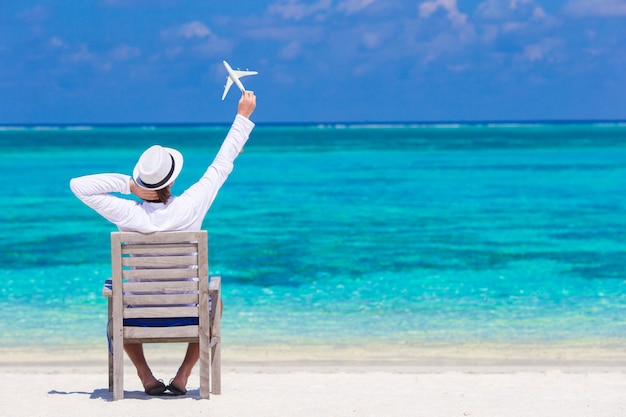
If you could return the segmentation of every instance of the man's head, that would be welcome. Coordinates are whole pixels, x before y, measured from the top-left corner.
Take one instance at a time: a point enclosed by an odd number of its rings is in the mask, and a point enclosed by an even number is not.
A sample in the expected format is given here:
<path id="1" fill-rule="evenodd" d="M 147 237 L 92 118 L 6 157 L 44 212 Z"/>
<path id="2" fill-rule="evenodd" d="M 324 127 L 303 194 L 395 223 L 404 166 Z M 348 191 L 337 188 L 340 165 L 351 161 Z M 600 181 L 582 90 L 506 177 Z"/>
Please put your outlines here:
<path id="1" fill-rule="evenodd" d="M 140 157 L 133 171 L 133 179 L 138 186 L 147 190 L 156 191 L 159 195 L 160 200 L 165 203 L 169 197 L 169 187 L 176 179 L 182 169 L 183 163 L 183 157 L 181 153 L 174 149 L 170 148 L 166 148 L 158 145 L 154 145 L 147 149 Z"/>

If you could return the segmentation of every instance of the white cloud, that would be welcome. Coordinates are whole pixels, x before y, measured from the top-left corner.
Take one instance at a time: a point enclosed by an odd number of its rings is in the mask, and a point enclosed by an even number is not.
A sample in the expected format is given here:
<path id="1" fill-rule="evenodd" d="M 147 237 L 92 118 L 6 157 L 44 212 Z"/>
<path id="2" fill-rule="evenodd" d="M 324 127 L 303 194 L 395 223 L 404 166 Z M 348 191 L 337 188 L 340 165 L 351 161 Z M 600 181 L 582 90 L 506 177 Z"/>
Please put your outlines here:
<path id="1" fill-rule="evenodd" d="M 111 52 L 111 56 L 118 61 L 126 61 L 133 58 L 140 56 L 140 51 L 138 48 L 130 46 L 126 44 L 122 44 L 117 47 Z"/>
<path id="2" fill-rule="evenodd" d="M 433 0 L 424 2 L 419 5 L 419 16 L 423 18 L 428 18 L 440 8 L 444 9 L 447 13 L 447 18 L 456 26 L 463 26 L 467 24 L 467 15 L 460 12 L 458 9 L 456 0 Z"/>
<path id="3" fill-rule="evenodd" d="M 549 57 L 553 51 L 562 45 L 562 40 L 558 38 L 546 38 L 536 43 L 525 46 L 524 51 L 522 55 L 522 59 L 532 62 L 536 61 L 543 60 Z"/>
<path id="4" fill-rule="evenodd" d="M 433 62 L 453 56 L 464 47 L 460 44 L 457 37 L 449 33 L 442 33 L 431 39 L 425 42 L 421 42 L 418 44 L 416 49 L 421 57 L 421 61 L 423 65 L 428 65 Z"/>
<path id="5" fill-rule="evenodd" d="M 74 63 L 87 62 L 94 62 L 96 57 L 89 49 L 86 44 L 81 44 L 78 49 L 74 52 L 67 55 L 67 60 Z"/>
<path id="6" fill-rule="evenodd" d="M 366 33 L 362 35 L 362 40 L 364 44 L 367 48 L 373 49 L 376 48 L 381 45 L 382 42 L 380 34 L 376 33 Z"/>
<path id="7" fill-rule="evenodd" d="M 547 14 L 542 7 L 538 6 L 536 6 L 533 11 L 533 18 L 538 20 L 547 18 L 548 16 Z"/>
<path id="8" fill-rule="evenodd" d="M 461 73 L 466 71 L 471 68 L 470 67 L 469 64 L 458 64 L 454 65 L 447 65 L 446 67 L 449 71 L 457 73 Z"/>
<path id="9" fill-rule="evenodd" d="M 467 15 L 461 13 L 458 9 L 456 0 L 433 0 L 424 2 L 419 5 L 419 17 L 428 18 L 440 8 L 444 9 L 447 13 L 448 18 L 454 25 L 464 25 L 467 21 Z"/>
<path id="10" fill-rule="evenodd" d="M 566 13 L 578 17 L 622 17 L 626 16 L 626 0 L 571 0 L 565 7 Z"/>
<path id="11" fill-rule="evenodd" d="M 289 60 L 293 59 L 300 55 L 302 49 L 300 43 L 296 41 L 292 41 L 286 45 L 281 48 L 279 52 L 279 56 L 284 59 Z"/>
<path id="12" fill-rule="evenodd" d="M 193 38 L 204 38 L 211 35 L 212 33 L 210 29 L 202 23 L 198 21 L 194 21 L 183 25 L 179 28 L 178 33 L 181 36 L 188 39 Z"/>
<path id="13" fill-rule="evenodd" d="M 213 35 L 210 29 L 200 21 L 194 21 L 166 30 L 162 32 L 162 36 L 167 39 L 178 38 L 182 38 L 189 39 L 198 38 L 202 39 Z"/>
<path id="14" fill-rule="evenodd" d="M 533 0 L 484 0 L 477 8 L 477 16 L 483 19 L 490 20 L 534 19 L 539 20 L 549 17 L 544 9 Z"/>
<path id="15" fill-rule="evenodd" d="M 43 6 L 39 5 L 22 11 L 17 14 L 18 19 L 25 23 L 33 25 L 36 24 L 40 24 L 48 20 L 50 13 L 48 9 Z"/>
<path id="16" fill-rule="evenodd" d="M 283 0 L 268 7 L 268 12 L 272 14 L 276 14 L 285 19 L 301 20 L 301 19 L 327 11 L 332 7 L 332 0 L 319 0 L 312 4 L 304 4 L 296 0 Z"/>
<path id="17" fill-rule="evenodd" d="M 348 15 L 359 11 L 367 7 L 377 0 L 345 0 L 338 5 L 337 9 L 340 11 L 345 11 Z"/>
<path id="18" fill-rule="evenodd" d="M 467 21 L 467 15 L 460 12 L 458 8 L 456 0 L 430 0 L 421 3 L 418 7 L 420 18 L 429 18 L 440 9 L 442 9 L 446 12 L 446 16 L 453 26 L 459 30 L 464 37 L 472 36 L 474 32 L 473 26 Z"/>
<path id="19" fill-rule="evenodd" d="M 513 33 L 544 37 L 546 29 L 560 25 L 559 21 L 550 15 L 534 0 L 485 0 L 477 7 L 475 17 L 475 22 L 481 33 L 484 33 L 482 39 L 487 42 L 495 40 L 499 34 L 515 34 Z"/>
<path id="20" fill-rule="evenodd" d="M 506 2 L 495 0 L 486 0 L 480 4 L 477 8 L 477 13 L 481 18 L 489 20 L 500 20 L 506 17 L 510 10 L 510 2 L 508 5 L 504 3 Z"/>
<path id="21" fill-rule="evenodd" d="M 180 33 L 183 37 L 188 38 L 195 38 L 193 37 L 203 38 L 211 35 L 212 33 L 209 28 L 202 23 L 198 21 L 194 21 L 184 25 L 180 29 Z"/>
<path id="22" fill-rule="evenodd" d="M 64 48 L 69 50 L 65 53 L 59 56 L 60 62 L 64 62 L 79 66 L 85 65 L 89 65 L 94 68 L 101 71 L 107 72 L 111 70 L 112 66 L 108 60 L 102 59 L 95 53 L 91 51 L 87 45 L 83 43 L 76 47 L 69 48 L 64 44 Z"/>
<path id="23" fill-rule="evenodd" d="M 520 4 L 529 4 L 533 3 L 533 0 L 509 0 L 509 7 L 512 9 L 516 9 L 519 3 Z"/>
<path id="24" fill-rule="evenodd" d="M 232 49 L 232 43 L 228 40 L 221 38 L 215 34 L 203 23 L 199 21 L 193 21 L 162 31 L 160 36 L 168 42 L 166 49 L 164 49 L 164 54 L 169 58 L 174 58 L 180 55 L 187 54 L 197 57 L 211 57 L 224 54 Z"/>
<path id="25" fill-rule="evenodd" d="M 51 37 L 49 41 L 50 46 L 51 46 L 54 48 L 67 48 L 67 46 L 63 40 L 61 38 L 57 37 Z"/>

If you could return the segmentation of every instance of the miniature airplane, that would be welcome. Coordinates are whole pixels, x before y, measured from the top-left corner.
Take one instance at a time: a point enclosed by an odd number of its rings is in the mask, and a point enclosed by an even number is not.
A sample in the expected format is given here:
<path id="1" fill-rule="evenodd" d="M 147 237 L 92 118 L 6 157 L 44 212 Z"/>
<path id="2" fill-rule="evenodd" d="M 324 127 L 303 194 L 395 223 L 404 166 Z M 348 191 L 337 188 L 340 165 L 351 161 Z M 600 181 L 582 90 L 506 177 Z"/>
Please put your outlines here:
<path id="1" fill-rule="evenodd" d="M 255 71 L 249 71 L 233 70 L 229 64 L 225 61 L 222 61 L 228 73 L 228 75 L 222 98 L 223 101 L 233 83 L 235 83 L 241 91 L 241 92 L 245 92 L 245 89 L 239 78 L 246 76 L 259 74 Z"/>

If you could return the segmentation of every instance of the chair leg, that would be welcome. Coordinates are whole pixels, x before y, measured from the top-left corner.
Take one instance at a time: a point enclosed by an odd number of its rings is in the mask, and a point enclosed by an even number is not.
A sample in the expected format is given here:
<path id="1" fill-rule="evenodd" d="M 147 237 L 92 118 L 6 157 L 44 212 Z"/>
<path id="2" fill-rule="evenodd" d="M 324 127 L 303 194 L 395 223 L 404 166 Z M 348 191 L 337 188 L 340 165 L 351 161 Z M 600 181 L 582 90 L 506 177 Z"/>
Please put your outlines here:
<path id="1" fill-rule="evenodd" d="M 112 336 L 112 301 L 110 297 L 108 299 L 108 308 L 107 331 L 107 335 L 109 339 L 107 344 L 108 364 L 108 376 L 109 378 L 108 387 L 109 392 L 113 392 L 113 381 L 114 383 L 113 374 L 113 362 L 112 347 L 113 349 L 112 341 L 113 343 Z"/>
<path id="2" fill-rule="evenodd" d="M 113 400 L 124 399 L 124 393 L 123 385 L 124 377 L 124 340 L 121 314 L 120 316 L 115 315 L 111 321 L 111 336 L 112 354 L 110 358 L 112 366 L 112 374 L 110 377 L 112 381 L 113 393 Z"/>
<path id="3" fill-rule="evenodd" d="M 207 307 L 206 309 L 201 308 L 199 313 L 200 315 L 199 338 L 199 351 L 200 393 L 200 399 L 209 399 L 210 395 L 210 364 L 211 366 L 210 359 L 211 350 L 210 341 L 210 315 Z M 207 292 L 201 292 L 200 297 L 200 306 L 208 306 L 210 297 Z"/>
<path id="4" fill-rule="evenodd" d="M 210 395 L 210 388 L 211 384 L 210 377 L 211 370 L 210 369 L 210 360 L 211 348 L 208 334 L 202 334 L 201 332 L 199 339 L 199 347 L 200 351 L 199 355 L 200 391 L 200 399 L 209 399 Z"/>
<path id="5" fill-rule="evenodd" d="M 113 364 L 113 399 L 115 400 L 124 399 L 123 383 L 123 379 L 124 375 L 123 366 L 124 354 L 122 338 L 117 338 L 118 340 L 113 341 L 113 356 L 112 360 Z"/>
<path id="6" fill-rule="evenodd" d="M 211 366 L 212 392 L 217 395 L 221 394 L 221 339 L 220 335 L 221 331 L 221 319 L 223 307 L 223 302 L 220 296 L 219 301 L 219 306 L 216 310 L 213 323 L 212 322 L 211 343 Z"/>
<path id="7" fill-rule="evenodd" d="M 215 339 L 216 342 L 213 346 L 211 350 L 211 371 L 212 393 L 216 395 L 221 395 L 221 341 L 218 335 Z"/>

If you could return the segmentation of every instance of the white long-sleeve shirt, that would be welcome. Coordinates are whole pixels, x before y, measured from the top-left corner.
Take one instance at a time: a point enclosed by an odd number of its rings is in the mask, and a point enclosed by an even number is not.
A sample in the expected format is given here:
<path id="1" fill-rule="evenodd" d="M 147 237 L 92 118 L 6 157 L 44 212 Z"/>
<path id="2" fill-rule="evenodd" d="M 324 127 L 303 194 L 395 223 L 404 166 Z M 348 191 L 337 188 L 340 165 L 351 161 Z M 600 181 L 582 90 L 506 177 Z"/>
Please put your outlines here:
<path id="1" fill-rule="evenodd" d="M 254 126 L 253 122 L 241 115 L 237 115 L 216 157 L 199 181 L 190 187 L 181 196 L 172 196 L 166 204 L 150 202 L 140 202 L 116 196 L 110 193 L 130 194 L 130 176 L 116 173 L 89 175 L 71 179 L 70 188 L 78 198 L 105 218 L 116 225 L 120 231 L 134 231 L 146 233 L 158 231 L 200 230 L 204 218 L 219 190 L 233 169 L 233 163 L 247 141 Z"/>

